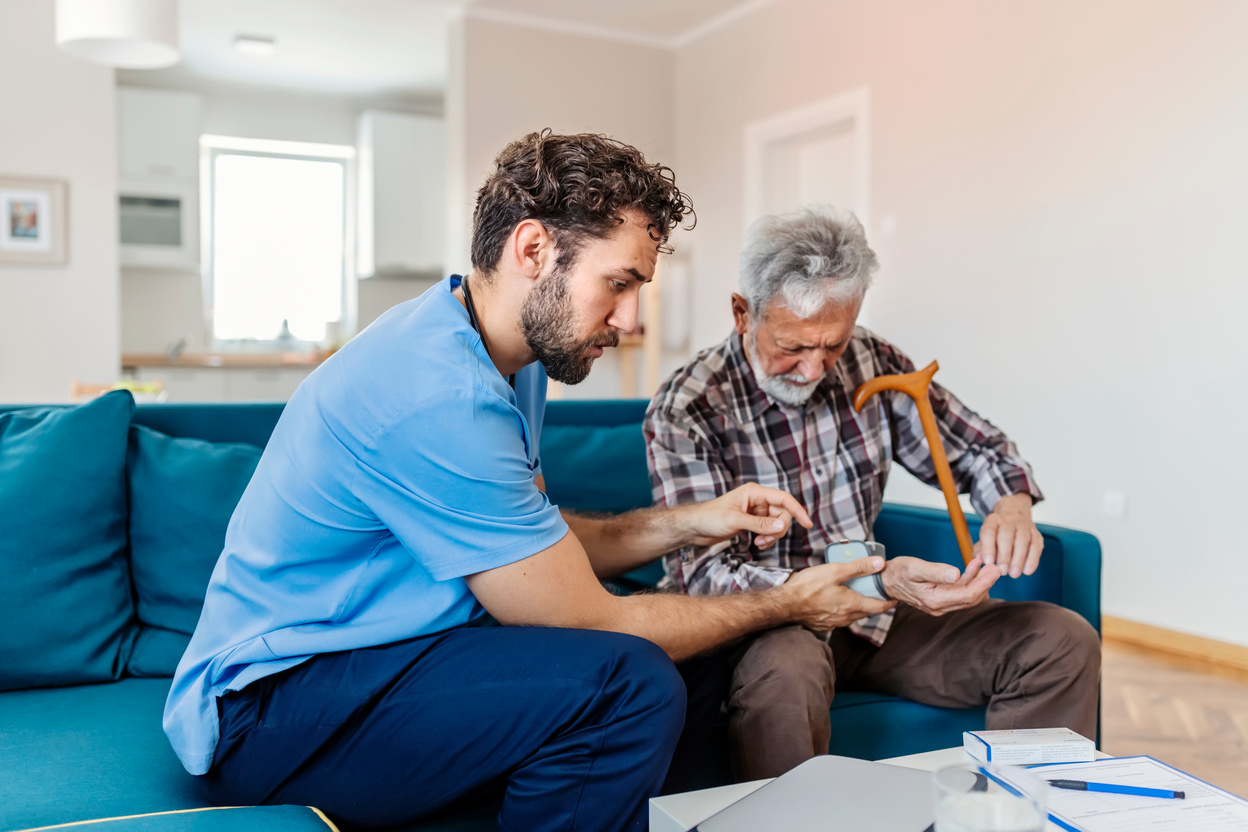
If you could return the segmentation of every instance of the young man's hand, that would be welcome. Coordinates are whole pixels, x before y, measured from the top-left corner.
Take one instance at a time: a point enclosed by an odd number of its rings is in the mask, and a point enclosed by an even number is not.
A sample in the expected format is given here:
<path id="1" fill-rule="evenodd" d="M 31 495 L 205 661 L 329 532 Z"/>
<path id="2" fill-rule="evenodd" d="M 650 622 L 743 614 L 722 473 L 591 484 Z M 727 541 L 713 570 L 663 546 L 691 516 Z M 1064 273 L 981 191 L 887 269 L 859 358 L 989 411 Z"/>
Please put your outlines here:
<path id="1" fill-rule="evenodd" d="M 780 589 L 794 597 L 792 609 L 793 620 L 817 632 L 845 626 L 863 618 L 889 611 L 895 607 L 896 602 L 866 597 L 844 586 L 847 581 L 857 577 L 874 574 L 884 568 L 884 559 L 880 557 L 869 557 L 842 564 L 822 564 L 799 570 L 792 574 Z"/>
<path id="2" fill-rule="evenodd" d="M 889 560 L 881 575 L 885 590 L 888 596 L 931 615 L 939 616 L 951 611 L 972 607 L 981 602 L 1001 575 L 1000 569 L 994 565 L 986 566 L 978 559 L 972 560 L 961 574 L 956 567 L 946 564 L 929 562 L 917 558 L 901 556 Z"/>
<path id="3" fill-rule="evenodd" d="M 786 492 L 751 483 L 739 487 L 713 500 L 684 507 L 683 522 L 691 545 L 705 546 L 729 539 L 744 531 L 755 534 L 754 544 L 765 549 L 786 533 L 794 520 L 809 530 L 813 524 L 807 512 L 796 499 Z"/>
<path id="4" fill-rule="evenodd" d="M 974 553 L 986 565 L 998 565 L 1003 575 L 1007 574 L 1014 578 L 1032 574 L 1037 570 L 1043 547 L 1043 538 L 1031 517 L 1032 497 L 1027 494 L 1015 494 L 1000 499 L 982 524 L 979 539 L 974 548 Z"/>

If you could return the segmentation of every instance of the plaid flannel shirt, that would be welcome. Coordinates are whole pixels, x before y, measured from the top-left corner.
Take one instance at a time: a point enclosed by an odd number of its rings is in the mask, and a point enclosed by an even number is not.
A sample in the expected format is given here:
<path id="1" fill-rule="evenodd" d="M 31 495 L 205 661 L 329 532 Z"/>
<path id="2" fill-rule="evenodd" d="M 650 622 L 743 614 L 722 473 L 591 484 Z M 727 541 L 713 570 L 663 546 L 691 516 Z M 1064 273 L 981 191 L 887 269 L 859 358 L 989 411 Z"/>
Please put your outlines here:
<path id="1" fill-rule="evenodd" d="M 794 494 L 810 514 L 815 526 L 809 532 L 796 524 L 774 546 L 762 551 L 752 546 L 748 533 L 709 547 L 686 547 L 665 556 L 665 586 L 694 595 L 716 595 L 767 588 L 783 583 L 794 570 L 823 562 L 824 547 L 840 539 L 870 540 L 893 460 L 925 482 L 939 488 L 915 403 L 902 392 L 879 392 L 858 414 L 851 402 L 858 385 L 875 376 L 913 372 L 914 364 L 892 344 L 859 326 L 844 354 L 802 407 L 784 406 L 760 390 L 738 334 L 701 353 L 659 387 L 643 422 L 655 505 L 674 506 L 713 499 L 744 483 L 755 482 Z M 1037 503 L 1042 497 L 1029 466 L 1006 435 L 934 382 L 929 394 L 956 485 L 982 516 L 1003 496 L 1028 492 Z M 894 616 L 891 612 L 857 621 L 850 630 L 878 645 L 883 643 Z"/>

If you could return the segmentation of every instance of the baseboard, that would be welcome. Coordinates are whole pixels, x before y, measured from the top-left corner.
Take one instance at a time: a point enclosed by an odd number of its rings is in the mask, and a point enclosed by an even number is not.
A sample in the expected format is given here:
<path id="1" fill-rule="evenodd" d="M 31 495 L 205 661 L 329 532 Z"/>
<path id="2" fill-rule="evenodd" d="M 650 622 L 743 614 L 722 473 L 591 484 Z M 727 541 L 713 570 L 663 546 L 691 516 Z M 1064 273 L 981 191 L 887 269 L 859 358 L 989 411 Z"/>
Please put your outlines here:
<path id="1" fill-rule="evenodd" d="M 1248 647 L 1189 634 L 1106 615 L 1102 617 L 1102 631 L 1105 640 L 1134 646 L 1154 652 L 1178 657 L 1208 665 L 1248 673 Z"/>

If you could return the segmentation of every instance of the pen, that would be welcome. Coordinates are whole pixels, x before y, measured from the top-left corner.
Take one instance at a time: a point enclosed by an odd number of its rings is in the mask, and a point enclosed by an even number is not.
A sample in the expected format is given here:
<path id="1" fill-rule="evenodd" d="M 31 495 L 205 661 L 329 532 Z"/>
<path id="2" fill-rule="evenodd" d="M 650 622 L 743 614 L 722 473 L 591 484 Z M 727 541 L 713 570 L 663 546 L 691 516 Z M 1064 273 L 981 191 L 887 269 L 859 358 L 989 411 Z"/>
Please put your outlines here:
<path id="1" fill-rule="evenodd" d="M 1122 794 L 1173 799 L 1185 799 L 1185 792 L 1159 789 L 1117 785 L 1074 780 L 1055 779 L 1046 781 L 1052 786 L 1059 789 Z"/>

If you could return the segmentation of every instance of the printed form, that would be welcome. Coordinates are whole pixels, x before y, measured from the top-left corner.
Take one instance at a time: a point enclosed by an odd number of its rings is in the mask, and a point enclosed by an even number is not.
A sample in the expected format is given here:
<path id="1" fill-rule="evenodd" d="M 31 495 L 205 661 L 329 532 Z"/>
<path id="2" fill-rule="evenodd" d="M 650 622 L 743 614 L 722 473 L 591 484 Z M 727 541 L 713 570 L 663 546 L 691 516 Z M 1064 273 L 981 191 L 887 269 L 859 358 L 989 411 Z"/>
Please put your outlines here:
<path id="1" fill-rule="evenodd" d="M 1202 781 L 1149 756 L 1104 759 L 1093 762 L 1032 766 L 1028 771 L 1045 779 L 1067 779 L 1179 791 L 1187 793 L 1185 800 L 1066 790 L 1049 788 L 1049 818 L 1059 826 L 1074 832 L 1137 832 L 1145 829 L 1151 832 L 1248 832 L 1248 801 Z"/>

